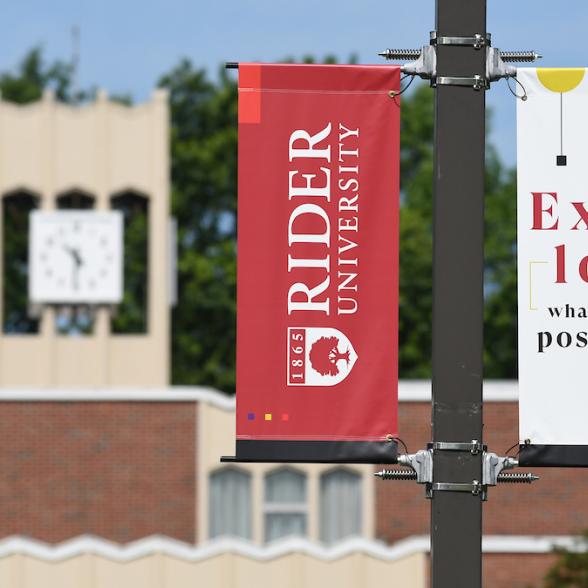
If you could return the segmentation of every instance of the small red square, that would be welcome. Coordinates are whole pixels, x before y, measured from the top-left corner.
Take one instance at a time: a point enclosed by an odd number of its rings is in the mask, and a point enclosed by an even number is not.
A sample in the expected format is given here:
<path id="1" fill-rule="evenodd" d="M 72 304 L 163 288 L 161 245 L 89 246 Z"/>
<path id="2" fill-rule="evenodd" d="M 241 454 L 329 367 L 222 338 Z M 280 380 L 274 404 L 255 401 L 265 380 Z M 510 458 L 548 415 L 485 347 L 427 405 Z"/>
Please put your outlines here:
<path id="1" fill-rule="evenodd" d="M 285 413 L 283 415 L 282 413 L 281 420 L 284 421 L 288 421 L 289 419 L 289 415 Z"/>

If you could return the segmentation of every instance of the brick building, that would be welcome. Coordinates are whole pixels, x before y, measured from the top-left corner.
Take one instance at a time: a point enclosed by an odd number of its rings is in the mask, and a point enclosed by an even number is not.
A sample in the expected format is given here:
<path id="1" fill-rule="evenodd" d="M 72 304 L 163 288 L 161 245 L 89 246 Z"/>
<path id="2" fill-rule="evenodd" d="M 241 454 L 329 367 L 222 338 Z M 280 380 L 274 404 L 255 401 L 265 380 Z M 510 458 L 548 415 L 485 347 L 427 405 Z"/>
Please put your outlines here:
<path id="1" fill-rule="evenodd" d="M 49 561 L 53 571 L 81 556 L 137 564 L 136 574 L 146 573 L 140 565 L 157 556 L 185 561 L 187 578 L 206 577 L 222 586 L 244 586 L 237 577 L 227 578 L 211 562 L 217 558 L 229 558 L 235 567 L 250 568 L 251 580 L 258 586 L 278 572 L 268 569 L 294 558 L 287 566 L 301 566 L 306 578 L 302 586 L 317 586 L 328 577 L 335 578 L 356 558 L 354 577 L 368 586 L 389 586 L 395 569 L 405 579 L 397 586 L 427 586 L 429 511 L 423 488 L 411 482 L 383 482 L 374 478 L 372 466 L 295 465 L 286 467 L 271 464 L 223 465 L 218 456 L 233 453 L 234 400 L 211 390 L 174 387 L 157 389 L 4 389 L 2 401 L 0 464 L 4 473 L 0 486 L 0 577 L 15 567 L 14 556 L 41 565 Z M 544 468 L 537 484 L 493 487 L 484 509 L 484 587 L 495 588 L 537 586 L 554 559 L 553 546 L 573 546 L 573 538 L 588 527 L 588 471 Z M 517 439 L 516 383 L 492 382 L 486 384 L 485 407 L 486 440 L 491 449 L 503 454 Z M 429 382 L 402 382 L 400 389 L 400 432 L 410 451 L 422 448 L 429 438 L 430 390 Z M 20 579 L 14 586 L 33 586 Z M 116 577 L 114 564 L 106 578 Z M 381 568 L 388 571 L 381 577 L 374 571 Z M 308 570 L 321 568 L 316 577 Z"/>
<path id="2" fill-rule="evenodd" d="M 56 104 L 49 94 L 39 103 L 21 107 L 0 102 L 0 194 L 2 198 L 1 255 L 4 295 L 0 300 L 3 329 L 0 338 L 0 581 L 2 588 L 171 587 L 202 585 L 223 588 L 267 587 L 318 588 L 334 582 L 340 587 L 378 587 L 424 588 L 428 587 L 429 507 L 423 488 L 411 482 L 384 482 L 374 479 L 372 466 L 248 464 L 222 465 L 218 457 L 234 453 L 234 400 L 210 389 L 169 387 L 170 271 L 174 264 L 170 253 L 167 104 L 164 93 L 157 92 L 149 103 L 130 108 L 110 103 L 103 92 L 94 104 L 78 108 Z M 7 275 L 17 280 L 28 263 L 27 250 L 15 250 L 10 240 L 28 233 L 28 213 L 37 208 L 44 210 L 74 209 L 121 210 L 127 226 L 137 214 L 147 228 L 143 248 L 144 268 L 141 315 L 129 331 L 120 326 L 117 305 L 26 304 L 26 297 L 7 296 Z M 485 588 L 524 588 L 537 583 L 553 560 L 553 546 L 571 547 L 575 536 L 588 526 L 588 471 L 544 470 L 536 485 L 494 487 L 485 506 L 484 569 Z M 500 455 L 518 441 L 516 382 L 489 382 L 485 388 L 485 442 Z M 430 383 L 402 382 L 400 388 L 400 435 L 412 452 L 424 447 L 430 435 Z M 138 251 L 125 243 L 124 268 Z"/>

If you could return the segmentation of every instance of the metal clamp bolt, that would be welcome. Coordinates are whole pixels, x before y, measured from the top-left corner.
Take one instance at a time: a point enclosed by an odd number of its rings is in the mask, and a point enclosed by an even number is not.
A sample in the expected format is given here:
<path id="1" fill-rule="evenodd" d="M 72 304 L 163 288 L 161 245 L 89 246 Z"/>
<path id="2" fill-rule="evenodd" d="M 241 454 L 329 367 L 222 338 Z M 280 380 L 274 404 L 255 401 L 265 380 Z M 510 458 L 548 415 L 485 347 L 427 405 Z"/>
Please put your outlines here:
<path id="1" fill-rule="evenodd" d="M 430 36 L 430 43 L 433 45 L 458 46 L 470 46 L 477 50 L 490 45 L 491 43 L 491 34 L 487 33 L 486 35 L 476 34 L 473 36 L 466 36 L 462 37 L 456 36 L 438 36 L 436 31 L 431 31 Z"/>
<path id="2" fill-rule="evenodd" d="M 483 444 L 477 440 L 473 440 L 469 443 L 459 442 L 448 442 L 440 441 L 432 443 L 433 450 L 446 451 L 460 451 L 469 452 L 473 455 L 479 454 L 484 448 Z"/>
<path id="3" fill-rule="evenodd" d="M 484 76 L 475 75 L 472 77 L 440 76 L 436 77 L 433 85 L 437 86 L 440 85 L 463 86 L 469 86 L 477 91 L 488 88 L 489 86 L 488 82 Z"/>
<path id="4" fill-rule="evenodd" d="M 432 484 L 432 490 L 435 491 L 464 492 L 468 492 L 475 496 L 480 495 L 483 489 L 483 485 L 477 480 L 473 480 L 472 483 L 454 483 L 440 482 Z"/>

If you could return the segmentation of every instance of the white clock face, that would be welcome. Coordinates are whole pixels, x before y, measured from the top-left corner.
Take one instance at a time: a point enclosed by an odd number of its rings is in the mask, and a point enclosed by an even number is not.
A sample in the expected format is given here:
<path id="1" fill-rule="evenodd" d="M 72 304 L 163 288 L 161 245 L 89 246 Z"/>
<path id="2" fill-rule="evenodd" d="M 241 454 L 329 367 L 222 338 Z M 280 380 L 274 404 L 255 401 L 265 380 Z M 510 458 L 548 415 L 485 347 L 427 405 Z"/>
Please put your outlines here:
<path id="1" fill-rule="evenodd" d="M 120 211 L 58 210 L 60 211 L 33 211 L 30 218 L 29 241 L 29 298 L 31 303 L 117 303 L 121 301 L 123 292 L 123 217 Z"/>

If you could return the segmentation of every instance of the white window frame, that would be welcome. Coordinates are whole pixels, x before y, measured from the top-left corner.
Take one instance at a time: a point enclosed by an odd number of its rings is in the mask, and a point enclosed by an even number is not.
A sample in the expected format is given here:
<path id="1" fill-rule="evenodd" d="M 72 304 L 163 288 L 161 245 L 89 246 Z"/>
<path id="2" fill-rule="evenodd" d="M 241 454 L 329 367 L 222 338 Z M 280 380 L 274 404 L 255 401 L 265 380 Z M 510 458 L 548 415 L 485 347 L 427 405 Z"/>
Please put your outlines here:
<path id="1" fill-rule="evenodd" d="M 319 501 L 317 514 L 318 520 L 318 532 L 321 543 L 332 545 L 340 541 L 344 541 L 349 538 L 356 537 L 360 537 L 364 535 L 365 523 L 364 521 L 365 517 L 365 476 L 360 472 L 344 465 L 337 465 L 322 471 L 318 478 L 318 483 Z M 323 537 L 323 530 L 321 526 L 323 522 L 323 482 L 326 478 L 339 473 L 347 474 L 352 477 L 357 485 L 359 496 L 359 509 L 358 513 L 359 521 L 359 527 L 356 533 L 344 537 L 340 537 L 333 542 L 326 541 Z"/>
<path id="2" fill-rule="evenodd" d="M 263 542 L 268 544 L 266 525 L 266 515 L 271 514 L 282 514 L 286 515 L 295 514 L 300 514 L 305 516 L 305 533 L 300 537 L 308 539 L 310 522 L 309 509 L 309 479 L 308 472 L 302 469 L 290 467 L 279 466 L 266 472 L 263 478 L 263 492 L 262 515 Z M 303 502 L 279 502 L 277 503 L 267 502 L 266 495 L 266 486 L 268 478 L 284 471 L 288 471 L 302 477 L 304 481 L 304 492 L 305 494 Z"/>
<path id="3" fill-rule="evenodd" d="M 210 472 L 208 476 L 208 502 L 207 506 L 208 518 L 208 529 L 207 536 L 211 538 L 234 537 L 248 541 L 252 540 L 254 535 L 254 528 L 255 506 L 253 495 L 253 477 L 251 472 L 247 469 L 231 465 L 218 468 Z M 248 490 L 249 498 L 248 502 L 249 514 L 249 536 L 247 537 L 231 533 L 227 534 L 212 535 L 211 530 L 213 524 L 212 505 L 212 501 L 211 488 L 213 480 L 216 477 L 228 475 L 232 473 L 244 476 L 248 483 Z"/>

